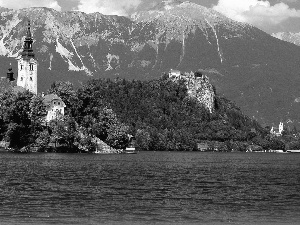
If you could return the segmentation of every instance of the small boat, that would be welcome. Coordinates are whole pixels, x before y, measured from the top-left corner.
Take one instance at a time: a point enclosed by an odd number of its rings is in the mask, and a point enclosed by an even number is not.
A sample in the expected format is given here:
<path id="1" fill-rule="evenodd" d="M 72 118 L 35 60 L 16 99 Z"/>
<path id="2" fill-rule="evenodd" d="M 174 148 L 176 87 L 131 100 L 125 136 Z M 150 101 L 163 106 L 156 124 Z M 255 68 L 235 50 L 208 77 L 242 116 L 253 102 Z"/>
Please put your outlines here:
<path id="1" fill-rule="evenodd" d="M 123 153 L 128 154 L 136 154 L 137 152 L 135 146 L 135 140 L 134 136 L 130 135 L 128 135 L 129 142 L 128 147 L 126 147 L 124 151 L 123 152 Z"/>
<path id="2" fill-rule="evenodd" d="M 136 147 L 127 147 L 124 151 L 125 154 L 137 154 L 137 152 L 135 148 Z"/>

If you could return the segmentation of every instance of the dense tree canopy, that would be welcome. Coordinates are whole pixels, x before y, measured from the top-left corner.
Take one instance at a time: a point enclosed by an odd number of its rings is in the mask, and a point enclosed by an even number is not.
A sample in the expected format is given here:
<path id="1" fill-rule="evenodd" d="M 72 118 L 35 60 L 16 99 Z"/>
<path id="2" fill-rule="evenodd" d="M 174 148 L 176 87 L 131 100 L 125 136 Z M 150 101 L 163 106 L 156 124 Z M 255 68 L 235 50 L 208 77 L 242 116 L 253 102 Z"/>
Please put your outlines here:
<path id="1" fill-rule="evenodd" d="M 268 129 L 264 129 L 254 120 L 242 114 L 241 110 L 230 101 L 216 94 L 215 101 L 215 109 L 212 114 L 196 99 L 189 97 L 187 88 L 184 82 L 180 80 L 175 82 L 165 77 L 157 80 L 143 81 L 117 79 L 113 80 L 107 79 L 90 80 L 76 91 L 70 82 L 57 82 L 53 83 L 47 93 L 54 93 L 61 97 L 66 105 L 66 112 L 64 117 L 53 120 L 50 124 L 46 124 L 44 120 L 47 112 L 44 104 L 42 95 L 34 95 L 28 91 L 22 92 L 15 92 L 10 88 L 3 89 L 0 94 L 0 134 L 1 138 L 10 142 L 10 146 L 14 148 L 21 148 L 25 146 L 37 146 L 39 150 L 43 151 L 49 147 L 49 143 L 65 147 L 67 152 L 76 152 L 83 148 L 89 151 L 95 151 L 95 139 L 99 139 L 115 148 L 125 148 L 128 144 L 128 136 L 134 135 L 137 147 L 143 150 L 195 150 L 199 142 L 214 141 L 224 143 L 222 150 L 245 150 L 247 144 L 260 146 L 266 149 L 283 149 L 287 141 L 292 146 L 298 146 L 300 142 L 286 130 L 284 137 L 280 138 L 270 136 Z"/>
<path id="2" fill-rule="evenodd" d="M 139 147 L 146 150 L 190 150 L 196 148 L 196 143 L 206 140 L 226 141 L 230 140 L 241 141 L 246 141 L 250 138 L 249 134 L 253 128 L 256 132 L 255 135 L 262 135 L 264 130 L 257 122 L 243 115 L 239 109 L 232 103 L 224 98 L 217 96 L 215 100 L 216 110 L 212 114 L 201 104 L 195 99 L 188 97 L 186 86 L 183 81 L 175 82 L 169 79 L 162 78 L 158 80 L 144 81 L 130 81 L 122 79 L 111 80 L 107 79 L 91 80 L 77 90 L 73 109 L 71 111 L 73 115 L 78 123 L 91 124 L 86 126 L 94 127 L 99 125 L 96 129 L 99 133 L 103 127 L 107 130 L 106 124 L 100 124 L 97 119 L 99 111 L 103 113 L 106 106 L 113 111 L 120 124 L 116 125 L 119 131 L 122 126 L 126 126 L 125 130 L 136 137 L 136 142 Z M 105 135 L 98 134 L 98 136 L 105 140 Z"/>

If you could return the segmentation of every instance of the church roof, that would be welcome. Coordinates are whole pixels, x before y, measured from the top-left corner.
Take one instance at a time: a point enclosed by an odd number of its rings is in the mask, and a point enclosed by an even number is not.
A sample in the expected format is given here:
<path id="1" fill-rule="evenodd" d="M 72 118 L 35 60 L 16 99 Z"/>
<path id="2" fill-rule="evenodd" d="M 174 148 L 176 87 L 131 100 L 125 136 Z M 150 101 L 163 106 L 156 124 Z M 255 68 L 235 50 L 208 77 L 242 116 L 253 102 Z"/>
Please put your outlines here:
<path id="1" fill-rule="evenodd" d="M 43 102 L 48 106 L 49 105 L 50 105 L 53 100 L 58 100 L 62 102 L 63 103 L 63 107 L 65 107 L 65 104 L 62 100 L 58 95 L 52 93 L 52 94 L 45 95 L 44 98 Z"/>
<path id="2" fill-rule="evenodd" d="M 36 57 L 35 56 L 35 55 L 33 51 L 32 46 L 33 40 L 30 28 L 31 27 L 30 22 L 29 20 L 28 22 L 28 26 L 26 36 L 24 41 L 23 50 L 21 53 L 21 57 L 24 58 L 28 59 Z"/>

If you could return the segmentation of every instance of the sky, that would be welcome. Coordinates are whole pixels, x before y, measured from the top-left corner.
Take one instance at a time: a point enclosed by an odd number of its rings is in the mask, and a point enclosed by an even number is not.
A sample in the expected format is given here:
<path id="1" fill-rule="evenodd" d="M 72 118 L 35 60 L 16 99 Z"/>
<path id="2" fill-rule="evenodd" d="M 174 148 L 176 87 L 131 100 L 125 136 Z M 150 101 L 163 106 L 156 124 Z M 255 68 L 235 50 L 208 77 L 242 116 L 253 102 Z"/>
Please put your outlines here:
<path id="1" fill-rule="evenodd" d="M 292 32 L 296 33 L 300 32 L 300 0 L 189 0 L 192 2 L 214 9 L 232 19 L 237 21 L 249 23 L 263 30 L 268 33 L 285 32 Z M 24 1 L 16 0 L 0 0 L 0 6 L 12 9 L 17 9 L 29 7 L 48 7 L 60 11 L 78 10 L 86 13 L 99 12 L 106 15 L 115 15 L 128 16 L 138 10 L 147 10 L 162 0 L 22 0 Z"/>

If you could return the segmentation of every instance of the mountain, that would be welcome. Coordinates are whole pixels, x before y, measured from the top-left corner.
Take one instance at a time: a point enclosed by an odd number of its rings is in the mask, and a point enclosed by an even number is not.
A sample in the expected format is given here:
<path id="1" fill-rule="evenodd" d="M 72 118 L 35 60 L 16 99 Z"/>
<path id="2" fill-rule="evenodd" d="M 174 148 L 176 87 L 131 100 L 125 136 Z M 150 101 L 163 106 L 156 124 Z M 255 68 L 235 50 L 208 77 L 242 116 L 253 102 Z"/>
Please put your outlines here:
<path id="1" fill-rule="evenodd" d="M 277 33 L 273 33 L 272 36 L 284 41 L 292 43 L 296 45 L 300 46 L 300 33 L 284 32 L 279 32 Z"/>
<path id="2" fill-rule="evenodd" d="M 58 12 L 52 9 L 44 8 L 33 8 L 18 10 L 1 9 L 0 28 L 0 55 L 4 58 L 0 62 L 0 67 L 3 71 L 7 71 L 8 63 L 12 62 L 15 73 L 17 69 L 15 59 L 21 49 L 26 29 L 27 20 L 31 19 L 33 36 L 35 40 L 33 48 L 39 61 L 38 75 L 39 92 L 48 89 L 52 81 L 59 80 L 68 80 L 77 84 L 91 78 L 109 77 L 113 79 L 119 77 L 144 80 L 160 77 L 162 72 L 167 72 L 171 69 L 177 69 L 183 72 L 195 71 L 201 69 L 202 73 L 207 75 L 216 88 L 218 93 L 232 100 L 241 107 L 242 111 L 264 124 L 277 124 L 281 121 L 297 124 L 299 120 L 300 102 L 299 82 L 300 76 L 300 49 L 294 45 L 280 40 L 248 24 L 236 22 L 211 9 L 189 2 L 182 2 L 174 0 L 164 1 L 151 9 L 135 13 L 130 17 L 108 16 L 98 13 L 86 14 L 78 11 L 70 12 Z"/>

